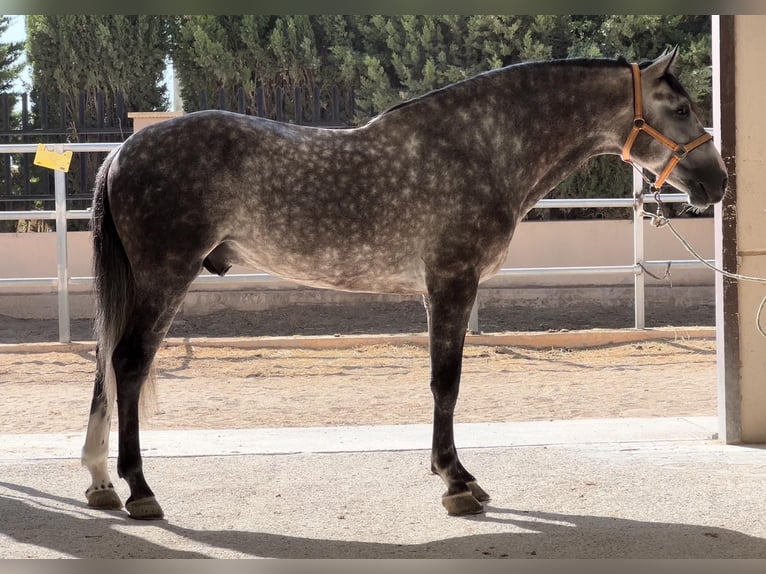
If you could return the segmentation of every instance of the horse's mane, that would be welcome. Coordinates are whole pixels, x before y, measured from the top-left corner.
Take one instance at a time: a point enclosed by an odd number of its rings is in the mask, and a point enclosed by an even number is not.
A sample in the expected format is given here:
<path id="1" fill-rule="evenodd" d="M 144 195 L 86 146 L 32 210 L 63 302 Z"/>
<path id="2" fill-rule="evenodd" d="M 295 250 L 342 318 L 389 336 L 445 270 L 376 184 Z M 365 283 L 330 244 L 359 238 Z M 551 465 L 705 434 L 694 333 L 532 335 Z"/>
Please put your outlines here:
<path id="1" fill-rule="evenodd" d="M 386 115 L 396 110 L 418 103 L 436 96 L 459 85 L 469 85 L 480 81 L 485 78 L 500 74 L 510 70 L 531 67 L 553 66 L 562 64 L 570 66 L 577 65 L 591 68 L 601 66 L 630 65 L 623 56 L 615 59 L 601 58 L 575 58 L 514 63 L 506 66 L 480 72 L 472 76 L 430 91 L 422 95 L 397 103 L 380 113 L 378 117 Z"/>
<path id="2" fill-rule="evenodd" d="M 379 114 L 378 117 L 386 115 L 392 112 L 415 104 L 434 97 L 456 86 L 467 85 L 480 81 L 484 78 L 504 72 L 508 70 L 526 67 L 534 67 L 564 65 L 591 68 L 607 66 L 616 67 L 630 66 L 630 63 L 623 55 L 613 59 L 605 58 L 575 58 L 514 63 L 510 65 L 481 72 L 473 76 L 430 91 L 420 96 L 395 104 Z M 662 77 L 674 91 L 690 100 L 691 97 L 675 76 L 669 73 Z M 652 64 L 656 60 L 647 60 L 640 63 L 639 66 L 642 70 Z"/>

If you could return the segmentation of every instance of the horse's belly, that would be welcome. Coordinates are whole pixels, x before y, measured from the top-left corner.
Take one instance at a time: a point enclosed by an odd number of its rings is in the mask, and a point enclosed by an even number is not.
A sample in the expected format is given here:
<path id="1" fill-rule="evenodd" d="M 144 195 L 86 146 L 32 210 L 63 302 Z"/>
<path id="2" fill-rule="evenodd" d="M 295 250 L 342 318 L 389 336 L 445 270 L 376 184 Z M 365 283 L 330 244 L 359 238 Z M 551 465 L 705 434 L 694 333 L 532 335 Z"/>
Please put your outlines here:
<path id="1" fill-rule="evenodd" d="M 311 258 L 301 254 L 276 251 L 272 254 L 262 250 L 258 252 L 249 252 L 241 250 L 238 262 L 267 273 L 311 287 L 357 292 L 378 293 L 422 293 L 426 292 L 425 281 L 425 269 L 422 260 L 394 257 L 373 253 L 340 251 L 335 248 L 324 251 L 315 252 Z"/>
<path id="2" fill-rule="evenodd" d="M 322 275 L 318 273 L 314 273 L 302 275 L 276 272 L 275 274 L 284 278 L 307 286 L 319 288 L 364 293 L 418 294 L 426 293 L 425 281 L 415 277 L 404 274 L 368 275 L 351 277 Z"/>

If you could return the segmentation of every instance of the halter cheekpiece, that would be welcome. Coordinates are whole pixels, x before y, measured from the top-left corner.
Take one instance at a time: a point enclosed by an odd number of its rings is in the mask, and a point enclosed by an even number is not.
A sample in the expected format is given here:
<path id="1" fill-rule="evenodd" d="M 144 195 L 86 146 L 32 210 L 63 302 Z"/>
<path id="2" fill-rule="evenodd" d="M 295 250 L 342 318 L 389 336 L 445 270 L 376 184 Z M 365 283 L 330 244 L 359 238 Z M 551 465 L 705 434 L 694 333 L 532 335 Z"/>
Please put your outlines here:
<path id="1" fill-rule="evenodd" d="M 638 64 L 631 64 L 633 82 L 634 102 L 634 115 L 633 126 L 623 147 L 622 154 L 622 160 L 634 166 L 631 156 L 631 149 L 640 132 L 644 132 L 672 150 L 673 154 L 659 176 L 651 185 L 656 190 L 660 189 L 678 163 L 682 160 L 692 151 L 703 144 L 713 139 L 711 135 L 706 132 L 697 138 L 686 144 L 678 144 L 649 125 L 644 119 L 641 89 L 641 72 Z"/>

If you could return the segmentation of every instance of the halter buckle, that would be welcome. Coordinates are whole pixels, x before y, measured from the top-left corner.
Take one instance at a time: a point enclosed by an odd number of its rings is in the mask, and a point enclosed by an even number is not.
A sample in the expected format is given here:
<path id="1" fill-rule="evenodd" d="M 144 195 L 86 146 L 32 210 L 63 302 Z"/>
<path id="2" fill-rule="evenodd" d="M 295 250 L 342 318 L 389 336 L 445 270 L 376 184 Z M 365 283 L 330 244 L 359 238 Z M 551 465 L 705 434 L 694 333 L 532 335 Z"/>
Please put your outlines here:
<path id="1" fill-rule="evenodd" d="M 680 161 L 684 159 L 685 159 L 689 152 L 688 151 L 685 145 L 679 144 L 673 151 L 673 155 Z"/>

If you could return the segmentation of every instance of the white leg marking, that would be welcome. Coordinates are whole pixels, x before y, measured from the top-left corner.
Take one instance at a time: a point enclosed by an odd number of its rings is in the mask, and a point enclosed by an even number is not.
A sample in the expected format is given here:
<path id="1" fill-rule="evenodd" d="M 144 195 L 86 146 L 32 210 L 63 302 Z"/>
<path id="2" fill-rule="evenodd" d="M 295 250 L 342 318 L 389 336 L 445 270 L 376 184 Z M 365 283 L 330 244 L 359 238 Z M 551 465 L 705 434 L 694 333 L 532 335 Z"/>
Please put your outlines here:
<path id="1" fill-rule="evenodd" d="M 107 465 L 110 426 L 113 402 L 109 401 L 105 417 L 100 409 L 96 410 L 90 417 L 81 459 L 82 464 L 87 467 L 91 475 L 92 482 L 86 491 L 86 497 L 90 506 L 101 508 L 116 509 L 122 507 L 121 501 L 116 493 L 108 472 Z"/>

